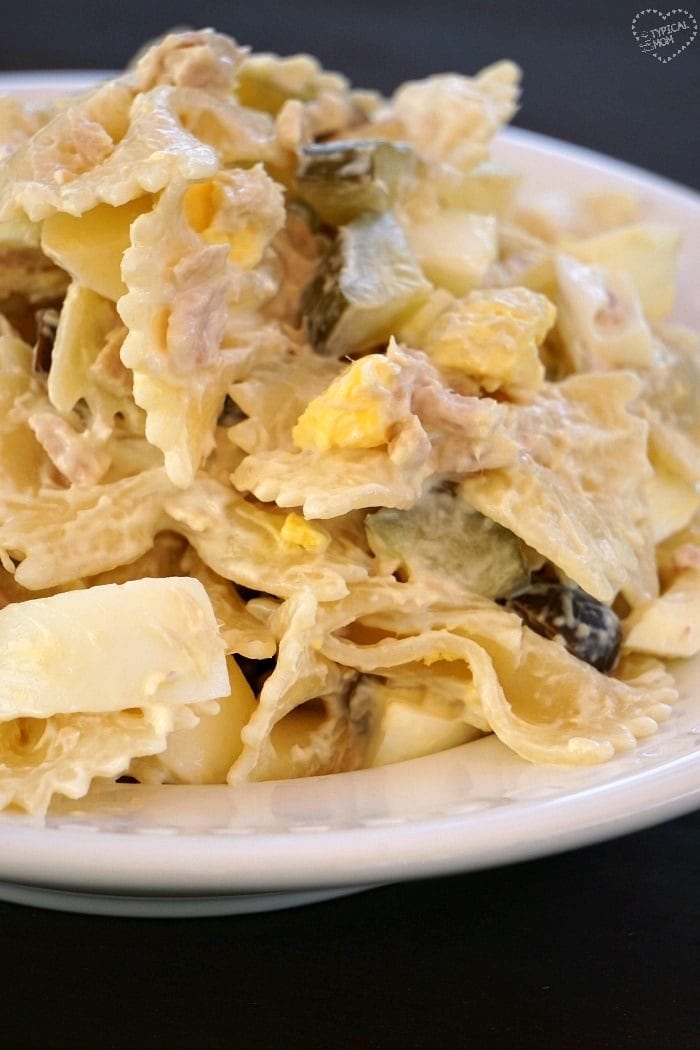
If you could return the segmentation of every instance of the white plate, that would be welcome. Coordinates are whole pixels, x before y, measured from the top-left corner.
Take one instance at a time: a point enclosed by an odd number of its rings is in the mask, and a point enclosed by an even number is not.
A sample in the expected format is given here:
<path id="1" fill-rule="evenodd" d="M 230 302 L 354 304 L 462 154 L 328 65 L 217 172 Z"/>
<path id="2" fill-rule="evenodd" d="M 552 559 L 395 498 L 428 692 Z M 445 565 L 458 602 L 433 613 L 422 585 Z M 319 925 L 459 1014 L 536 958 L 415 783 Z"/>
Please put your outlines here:
<path id="1" fill-rule="evenodd" d="M 259 911 L 323 899 L 378 883 L 471 870 L 544 855 L 622 834 L 680 815 L 700 805 L 700 658 L 677 668 L 682 697 L 669 724 L 636 751 L 597 768 L 534 767 L 516 757 L 492 737 L 437 755 L 390 767 L 309 780 L 224 787 L 106 787 L 87 802 L 62 802 L 45 821 L 5 814 L 0 819 L 0 898 L 75 911 L 137 915 L 196 915 Z M 699 276 L 700 200 L 688 190 L 599 155 L 520 130 L 508 130 L 498 143 L 494 154 L 524 172 L 528 181 L 571 187 L 626 186 L 641 194 L 648 214 L 677 223 L 684 231 L 683 288 Z M 26 75 L 0 78 L 0 89 L 48 94 L 86 85 L 93 75 Z M 685 291 L 676 316 L 700 322 L 691 312 L 692 296 Z"/>

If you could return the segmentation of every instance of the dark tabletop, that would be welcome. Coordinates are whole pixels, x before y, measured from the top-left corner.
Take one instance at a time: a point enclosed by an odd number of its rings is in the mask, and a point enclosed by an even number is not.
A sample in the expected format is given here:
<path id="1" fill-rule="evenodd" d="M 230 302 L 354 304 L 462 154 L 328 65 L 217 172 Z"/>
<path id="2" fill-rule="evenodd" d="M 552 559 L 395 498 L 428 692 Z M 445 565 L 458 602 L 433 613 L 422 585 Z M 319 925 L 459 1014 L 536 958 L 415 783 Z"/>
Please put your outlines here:
<path id="1" fill-rule="evenodd" d="M 263 915 L 199 920 L 126 920 L 61 914 L 0 904 L 3 965 L 0 1045 L 10 1048 L 269 1047 L 352 1048 L 417 1047 L 674 1048 L 700 1048 L 699 976 L 700 972 L 700 813 L 643 832 L 569 853 L 489 871 L 392 886 L 321 905 Z M 469 73 L 500 57 L 514 58 L 525 69 L 525 93 L 517 124 L 620 157 L 692 186 L 697 186 L 700 39 L 665 65 L 642 53 L 630 30 L 637 3 L 509 3 L 385 0 L 215 2 L 124 0 L 119 4 L 29 0 L 2 14 L 0 69 L 114 68 L 123 64 L 142 41 L 176 24 L 213 25 L 262 50 L 315 52 L 329 67 L 343 69 L 356 83 L 388 91 L 401 81 L 448 68 Z"/>

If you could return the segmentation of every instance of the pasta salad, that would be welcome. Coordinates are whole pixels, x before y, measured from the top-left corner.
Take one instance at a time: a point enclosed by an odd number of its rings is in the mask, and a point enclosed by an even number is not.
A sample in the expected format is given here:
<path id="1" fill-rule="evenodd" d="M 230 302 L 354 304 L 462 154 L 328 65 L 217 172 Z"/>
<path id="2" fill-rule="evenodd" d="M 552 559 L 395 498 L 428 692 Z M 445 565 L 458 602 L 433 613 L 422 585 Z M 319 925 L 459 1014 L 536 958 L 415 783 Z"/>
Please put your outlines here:
<path id="1" fill-rule="evenodd" d="M 57 794 L 79 799 L 102 777 L 152 783 L 226 784 L 343 772 L 419 757 L 493 734 L 528 762 L 579 765 L 602 762 L 634 746 L 670 716 L 677 691 L 666 661 L 693 656 L 700 647 L 700 339 L 671 321 L 679 231 L 645 219 L 632 195 L 609 190 L 572 198 L 556 186 L 545 196 L 520 193 L 517 174 L 490 160 L 490 143 L 518 107 L 519 69 L 501 61 L 472 77 L 445 73 L 402 85 L 389 99 L 352 86 L 307 55 L 256 54 L 210 29 L 169 34 L 143 50 L 123 74 L 83 94 L 40 104 L 0 98 L 0 806 L 42 814 Z"/>

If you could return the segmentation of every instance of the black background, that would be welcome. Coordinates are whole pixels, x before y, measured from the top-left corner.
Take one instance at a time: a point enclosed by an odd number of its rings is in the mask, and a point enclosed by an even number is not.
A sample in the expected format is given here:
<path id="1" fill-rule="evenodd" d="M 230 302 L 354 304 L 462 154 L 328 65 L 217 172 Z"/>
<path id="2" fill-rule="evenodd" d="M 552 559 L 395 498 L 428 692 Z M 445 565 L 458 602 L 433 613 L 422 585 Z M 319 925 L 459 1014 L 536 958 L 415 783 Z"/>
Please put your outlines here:
<path id="1" fill-rule="evenodd" d="M 515 123 L 625 159 L 696 187 L 698 162 L 698 103 L 700 96 L 700 37 L 683 53 L 665 66 L 641 52 L 631 33 L 632 16 L 645 4 L 581 0 L 575 3 L 539 2 L 474 2 L 470 0 L 326 0 L 248 0 L 247 4 L 220 0 L 122 0 L 118 3 L 80 3 L 75 0 L 32 0 L 12 6 L 5 0 L 0 35 L 0 69 L 121 67 L 144 41 L 176 25 L 213 26 L 256 48 L 286 54 L 301 50 L 316 54 L 327 67 L 343 70 L 358 85 L 390 91 L 400 82 L 441 70 L 473 71 L 504 56 L 519 62 L 525 73 L 523 107 Z M 698 0 L 682 0 L 696 16 L 700 20 Z"/>
<path id="2" fill-rule="evenodd" d="M 486 872 L 387 887 L 338 901 L 282 913 L 201 920 L 126 920 L 74 916 L 0 904 L 2 1044 L 12 1048 L 231 1047 L 389 1048 L 400 1047 L 690 1048 L 700 1047 L 698 980 L 700 969 L 700 813 L 651 830 L 574 852 Z M 123 64 L 143 40 L 177 24 L 214 25 L 261 50 L 310 51 L 360 84 L 389 91 L 402 80 L 449 68 L 469 73 L 500 57 L 513 57 L 525 70 L 525 95 L 517 124 L 609 153 L 695 187 L 697 182 L 700 40 L 666 66 L 641 53 L 629 30 L 637 3 L 467 3 L 348 0 L 336 4 L 299 0 L 292 5 L 266 0 L 246 3 L 124 1 L 116 5 L 32 0 L 3 10 L 0 34 L 0 69 L 114 68 Z M 688 6 L 700 18 L 696 0 Z"/>

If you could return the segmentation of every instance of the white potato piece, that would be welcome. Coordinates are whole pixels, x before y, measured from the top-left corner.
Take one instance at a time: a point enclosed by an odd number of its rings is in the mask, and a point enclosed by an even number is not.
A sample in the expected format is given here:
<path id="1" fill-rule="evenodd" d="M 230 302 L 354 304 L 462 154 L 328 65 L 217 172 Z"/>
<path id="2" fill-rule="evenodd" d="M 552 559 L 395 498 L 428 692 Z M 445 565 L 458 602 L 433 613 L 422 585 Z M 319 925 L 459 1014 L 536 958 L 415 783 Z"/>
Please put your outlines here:
<path id="1" fill-rule="evenodd" d="M 375 767 L 424 756 L 466 743 L 480 735 L 479 731 L 459 718 L 451 717 L 423 708 L 418 704 L 399 699 L 388 700 L 370 747 L 370 755 L 367 765 Z"/>
<path id="2" fill-rule="evenodd" d="M 407 230 L 408 242 L 424 273 L 433 284 L 446 289 L 458 296 L 464 296 L 481 284 L 487 271 L 498 255 L 497 221 L 494 216 L 474 214 L 459 208 L 446 208 L 422 221 L 412 223 Z"/>
<path id="3" fill-rule="evenodd" d="M 171 577 L 100 586 L 7 605 L 0 613 L 0 722 L 20 717 L 45 718 L 54 714 L 111 712 L 155 704 L 177 705 L 216 699 L 229 694 L 224 648 L 210 602 L 200 582 L 189 578 Z"/>
<path id="4" fill-rule="evenodd" d="M 521 177 L 517 172 L 489 160 L 475 167 L 465 175 L 441 182 L 439 188 L 439 196 L 444 205 L 466 209 L 471 212 L 502 218 L 507 212 Z"/>
<path id="5" fill-rule="evenodd" d="M 680 573 L 668 589 L 658 598 L 635 611 L 628 621 L 624 645 L 626 649 L 667 658 L 690 658 L 700 651 L 700 569 L 690 568 Z"/>
<path id="6" fill-rule="evenodd" d="M 121 277 L 121 258 L 130 244 L 129 234 L 131 223 L 140 215 L 151 208 L 153 200 L 149 194 L 117 207 L 102 203 L 78 217 L 62 212 L 56 212 L 44 221 L 41 228 L 41 246 L 45 254 L 65 270 L 85 287 L 108 299 L 115 301 L 128 291 Z"/>
<path id="7" fill-rule="evenodd" d="M 647 495 L 649 507 L 649 515 L 654 543 L 659 544 L 687 526 L 700 506 L 700 492 L 695 484 L 660 465 L 654 464 L 654 473 L 647 483 Z"/>
<path id="8" fill-rule="evenodd" d="M 129 771 L 140 780 L 173 783 L 196 784 L 224 784 L 229 770 L 242 751 L 241 731 L 256 708 L 255 696 L 233 657 L 227 657 L 229 693 L 218 701 L 218 710 L 197 712 L 199 720 L 195 726 L 176 730 L 168 736 L 166 750 L 160 754 L 134 762 Z"/>

